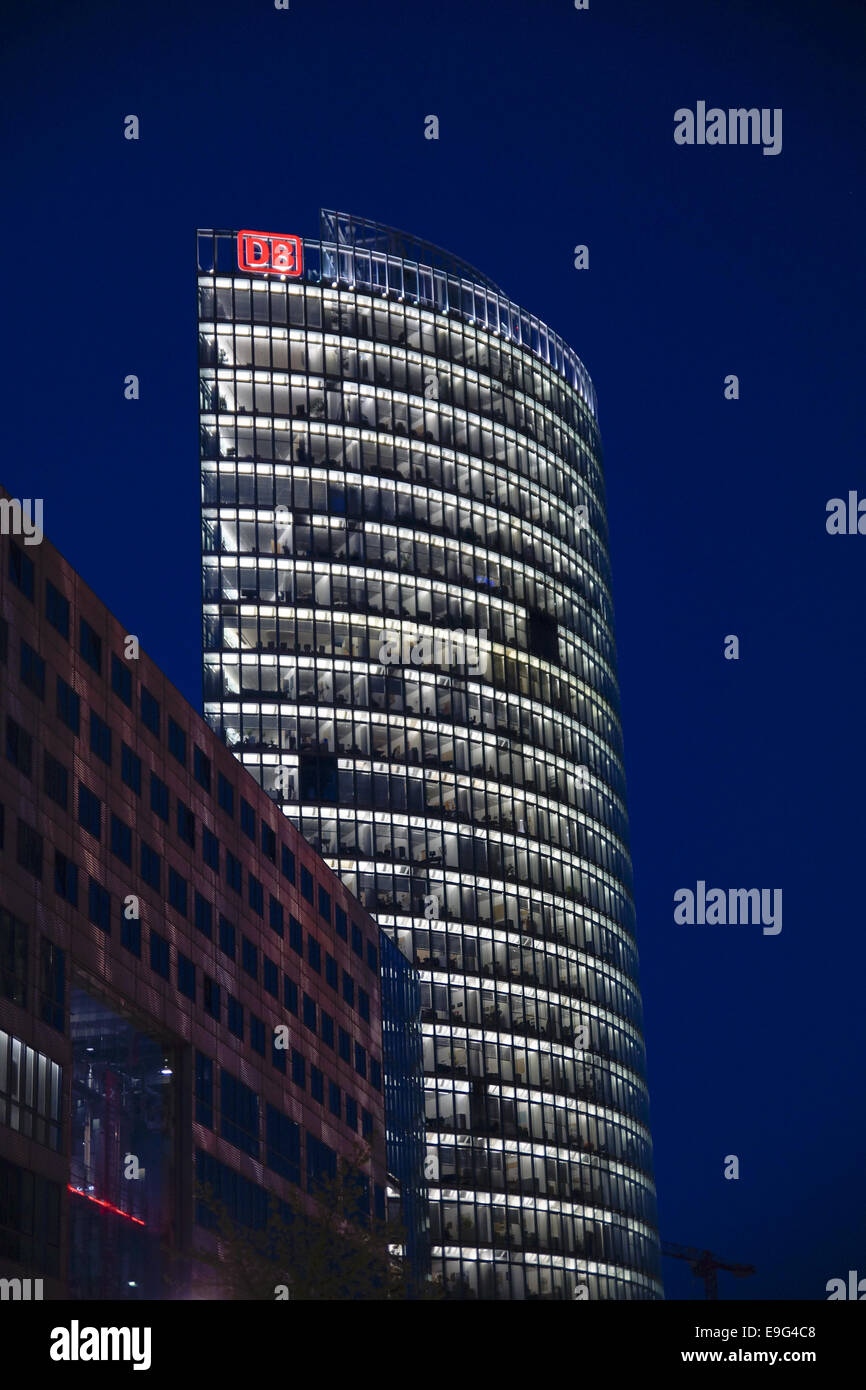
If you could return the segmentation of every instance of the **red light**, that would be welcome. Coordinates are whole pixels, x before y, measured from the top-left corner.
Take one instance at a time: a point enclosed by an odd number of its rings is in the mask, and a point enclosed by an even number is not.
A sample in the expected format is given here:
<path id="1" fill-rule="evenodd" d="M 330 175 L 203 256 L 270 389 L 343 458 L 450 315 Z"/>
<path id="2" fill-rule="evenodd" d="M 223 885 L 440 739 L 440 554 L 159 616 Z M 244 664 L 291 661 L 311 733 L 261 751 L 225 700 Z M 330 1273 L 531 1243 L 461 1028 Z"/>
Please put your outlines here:
<path id="1" fill-rule="evenodd" d="M 146 1226 L 146 1222 L 124 1211 L 118 1207 L 107 1201 L 93 1196 L 83 1190 L 68 1184 L 68 1190 L 72 1193 L 83 1197 L 99 1206 L 123 1217 L 139 1225 Z"/>
<path id="2" fill-rule="evenodd" d="M 241 270 L 288 277 L 299 277 L 302 273 L 302 244 L 300 236 L 269 234 L 242 229 L 238 234 L 238 265 Z"/>

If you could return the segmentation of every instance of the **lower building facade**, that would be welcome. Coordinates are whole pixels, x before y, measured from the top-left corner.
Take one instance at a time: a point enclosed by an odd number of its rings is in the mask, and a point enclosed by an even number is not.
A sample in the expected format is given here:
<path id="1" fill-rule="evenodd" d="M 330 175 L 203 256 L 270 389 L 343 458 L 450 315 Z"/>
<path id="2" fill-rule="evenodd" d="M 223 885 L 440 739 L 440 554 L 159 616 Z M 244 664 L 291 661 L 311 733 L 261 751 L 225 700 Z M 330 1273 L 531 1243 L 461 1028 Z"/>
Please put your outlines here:
<path id="1" fill-rule="evenodd" d="M 200 1255 L 216 1249 L 215 1221 L 221 1211 L 248 1229 L 262 1226 L 269 1197 L 313 1211 L 315 1194 L 343 1160 L 355 1166 L 361 1224 L 385 1217 L 387 1172 L 378 927 L 128 633 L 50 544 L 4 534 L 0 540 L 0 1273 L 10 1282 L 41 1279 L 44 1298 L 159 1298 L 222 1297 Z"/>

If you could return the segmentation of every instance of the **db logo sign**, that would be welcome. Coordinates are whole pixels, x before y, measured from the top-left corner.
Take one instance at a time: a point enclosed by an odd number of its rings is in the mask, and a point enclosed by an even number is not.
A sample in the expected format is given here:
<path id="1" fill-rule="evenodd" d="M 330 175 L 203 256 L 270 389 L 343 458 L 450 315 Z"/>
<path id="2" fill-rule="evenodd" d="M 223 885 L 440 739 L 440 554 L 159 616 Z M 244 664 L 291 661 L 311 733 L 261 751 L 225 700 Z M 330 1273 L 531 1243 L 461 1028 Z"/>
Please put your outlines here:
<path id="1" fill-rule="evenodd" d="M 238 233 L 238 265 L 241 270 L 292 277 L 300 276 L 302 272 L 302 240 L 296 236 L 283 236 L 243 230 Z"/>

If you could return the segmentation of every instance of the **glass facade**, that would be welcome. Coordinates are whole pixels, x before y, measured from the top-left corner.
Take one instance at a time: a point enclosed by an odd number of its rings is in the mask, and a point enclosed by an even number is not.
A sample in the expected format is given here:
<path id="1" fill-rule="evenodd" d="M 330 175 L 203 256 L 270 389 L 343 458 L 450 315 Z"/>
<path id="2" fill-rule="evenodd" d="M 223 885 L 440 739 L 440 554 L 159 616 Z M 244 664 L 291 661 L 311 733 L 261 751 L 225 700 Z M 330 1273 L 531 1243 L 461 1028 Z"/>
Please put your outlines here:
<path id="1" fill-rule="evenodd" d="M 171 1174 L 174 1149 L 174 1114 L 173 1077 L 166 1046 L 80 988 L 72 988 L 70 1002 L 70 1028 L 73 1050 L 70 1174 L 70 1296 L 77 1298 L 164 1298 L 161 1245 L 171 1227 Z"/>
<path id="2" fill-rule="evenodd" d="M 291 276 L 239 271 L 237 232 L 198 233 L 205 717 L 421 972 L 423 1043 L 433 1269 L 457 1298 L 661 1298 L 600 445 L 593 387 L 576 354 L 555 334 L 462 261 L 386 227 L 323 211 L 319 239 L 302 239 L 302 263 Z"/>
<path id="3" fill-rule="evenodd" d="M 423 1293 L 431 1272 L 430 1249 L 429 1197 L 425 1175 L 426 1147 L 425 1098 L 423 1082 L 423 1041 L 420 1022 L 421 1000 L 419 975 L 383 929 L 380 934 L 381 985 L 386 1134 L 388 1169 L 398 1184 L 399 1204 L 395 1216 L 405 1231 L 405 1255 L 410 1293 L 413 1297 Z"/>

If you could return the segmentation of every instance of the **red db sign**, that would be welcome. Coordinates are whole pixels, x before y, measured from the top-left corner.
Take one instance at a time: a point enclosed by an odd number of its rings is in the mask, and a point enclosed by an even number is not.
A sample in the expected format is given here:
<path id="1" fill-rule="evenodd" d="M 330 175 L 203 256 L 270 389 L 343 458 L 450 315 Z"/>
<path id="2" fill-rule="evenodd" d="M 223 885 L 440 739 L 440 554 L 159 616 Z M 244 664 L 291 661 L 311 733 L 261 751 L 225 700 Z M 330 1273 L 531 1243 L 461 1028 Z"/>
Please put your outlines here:
<path id="1" fill-rule="evenodd" d="M 302 243 L 299 237 L 291 235 L 285 236 L 243 230 L 238 233 L 238 265 L 241 270 L 292 277 L 300 276 L 302 272 Z"/>

